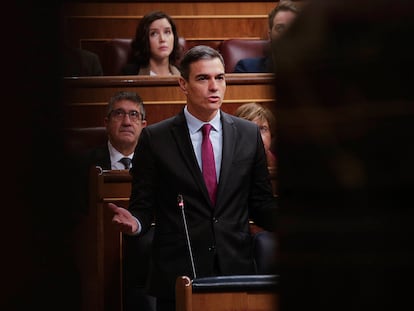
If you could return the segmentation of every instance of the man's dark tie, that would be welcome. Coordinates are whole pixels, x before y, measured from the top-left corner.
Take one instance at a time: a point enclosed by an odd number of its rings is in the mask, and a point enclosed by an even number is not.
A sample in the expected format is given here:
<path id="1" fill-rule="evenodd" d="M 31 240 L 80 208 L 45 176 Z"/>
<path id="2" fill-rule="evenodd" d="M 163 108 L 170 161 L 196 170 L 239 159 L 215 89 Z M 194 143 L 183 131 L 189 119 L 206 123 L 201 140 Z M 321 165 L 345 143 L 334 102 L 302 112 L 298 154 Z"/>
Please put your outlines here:
<path id="1" fill-rule="evenodd" d="M 126 157 L 122 158 L 118 161 L 120 162 L 124 165 L 125 169 L 130 169 L 131 163 L 132 160 L 130 158 Z"/>
<path id="2" fill-rule="evenodd" d="M 209 136 L 210 131 L 212 127 L 210 124 L 204 124 L 202 128 L 203 139 L 202 142 L 202 171 L 204 178 L 210 197 L 212 203 L 214 206 L 216 202 L 217 182 L 214 155 L 213 148 Z"/>

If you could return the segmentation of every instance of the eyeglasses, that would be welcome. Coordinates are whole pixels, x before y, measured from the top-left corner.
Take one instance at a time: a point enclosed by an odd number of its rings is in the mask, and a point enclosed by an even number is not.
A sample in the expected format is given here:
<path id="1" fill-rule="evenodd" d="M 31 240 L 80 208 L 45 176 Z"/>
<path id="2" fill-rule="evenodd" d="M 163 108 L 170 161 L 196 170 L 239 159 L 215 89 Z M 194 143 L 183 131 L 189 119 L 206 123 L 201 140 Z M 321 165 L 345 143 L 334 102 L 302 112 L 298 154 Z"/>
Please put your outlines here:
<path id="1" fill-rule="evenodd" d="M 133 110 L 127 112 L 121 109 L 115 109 L 117 110 L 113 110 L 108 114 L 113 118 L 118 121 L 120 121 L 124 119 L 126 115 L 128 115 L 130 120 L 134 122 L 135 122 L 139 121 L 143 119 L 143 115 L 139 111 Z"/>

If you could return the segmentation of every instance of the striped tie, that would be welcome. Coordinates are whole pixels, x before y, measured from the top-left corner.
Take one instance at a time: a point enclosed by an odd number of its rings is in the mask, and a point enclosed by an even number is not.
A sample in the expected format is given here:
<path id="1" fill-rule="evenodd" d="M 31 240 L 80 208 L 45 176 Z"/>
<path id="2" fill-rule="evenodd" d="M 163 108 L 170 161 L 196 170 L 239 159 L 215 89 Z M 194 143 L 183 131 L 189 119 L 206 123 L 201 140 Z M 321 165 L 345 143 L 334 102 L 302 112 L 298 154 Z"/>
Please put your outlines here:
<path id="1" fill-rule="evenodd" d="M 120 162 L 124 165 L 125 169 L 130 169 L 131 163 L 132 160 L 130 158 L 126 157 L 122 158 L 118 161 Z"/>

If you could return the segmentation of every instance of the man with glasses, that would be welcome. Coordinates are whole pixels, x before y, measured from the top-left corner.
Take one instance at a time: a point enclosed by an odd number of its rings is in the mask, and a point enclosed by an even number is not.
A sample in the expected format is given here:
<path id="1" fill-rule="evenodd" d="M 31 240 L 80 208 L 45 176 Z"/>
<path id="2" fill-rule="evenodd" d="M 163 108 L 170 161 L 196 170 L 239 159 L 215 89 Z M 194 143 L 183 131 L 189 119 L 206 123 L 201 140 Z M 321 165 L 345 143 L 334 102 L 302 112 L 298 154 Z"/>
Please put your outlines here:
<path id="1" fill-rule="evenodd" d="M 130 161 L 128 163 L 128 159 L 132 159 L 137 142 L 142 130 L 147 124 L 145 117 L 145 111 L 143 102 L 139 95 L 133 92 L 120 91 L 110 98 L 108 105 L 107 115 L 104 120 L 104 124 L 106 128 L 108 136 L 108 141 L 106 145 L 94 150 L 91 156 L 95 165 L 100 166 L 104 169 L 130 169 Z M 127 160 L 123 160 L 125 157 Z"/>
<path id="2" fill-rule="evenodd" d="M 108 135 L 108 139 L 106 144 L 90 151 L 88 158 L 89 165 L 95 165 L 100 167 L 105 170 L 121 170 L 131 168 L 131 161 L 139 138 L 142 130 L 147 124 L 144 104 L 140 96 L 136 92 L 120 91 L 112 96 L 108 102 L 107 113 L 104 119 L 104 123 Z M 124 273 L 124 310 L 128 311 L 136 309 L 138 305 L 144 311 L 150 311 L 155 310 L 155 298 L 144 294 L 144 287 L 146 282 L 150 255 L 150 249 L 153 237 L 153 229 L 150 229 L 146 234 L 141 237 L 124 236 L 124 243 L 125 247 L 123 267 Z"/>

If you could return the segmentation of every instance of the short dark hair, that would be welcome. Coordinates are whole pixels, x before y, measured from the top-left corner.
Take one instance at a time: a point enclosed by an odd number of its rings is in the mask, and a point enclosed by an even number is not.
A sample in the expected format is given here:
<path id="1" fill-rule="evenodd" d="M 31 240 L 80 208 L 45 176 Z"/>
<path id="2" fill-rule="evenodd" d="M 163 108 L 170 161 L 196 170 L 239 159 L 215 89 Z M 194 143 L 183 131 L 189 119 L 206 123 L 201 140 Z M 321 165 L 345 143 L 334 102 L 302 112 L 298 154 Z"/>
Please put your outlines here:
<path id="1" fill-rule="evenodd" d="M 146 114 L 143 101 L 141 97 L 136 93 L 134 92 L 124 91 L 120 91 L 116 93 L 109 99 L 108 104 L 107 115 L 109 115 L 113 109 L 115 103 L 116 103 L 122 100 L 128 100 L 134 102 L 138 107 L 142 115 L 142 120 L 146 120 Z"/>
<path id="2" fill-rule="evenodd" d="M 131 43 L 131 47 L 133 52 L 134 59 L 139 66 L 148 66 L 151 55 L 151 52 L 149 40 L 149 32 L 151 23 L 155 21 L 163 18 L 167 19 L 171 27 L 174 37 L 174 44 L 172 52 L 169 56 L 169 60 L 170 64 L 175 64 L 180 55 L 179 39 L 175 23 L 171 17 L 167 14 L 161 11 L 153 11 L 146 14 L 140 21 L 137 26 L 136 30 L 135 37 Z"/>
<path id="3" fill-rule="evenodd" d="M 197 45 L 187 51 L 184 56 L 180 63 L 180 72 L 182 77 L 187 81 L 189 77 L 189 69 L 191 64 L 201 59 L 212 59 L 216 58 L 220 59 L 220 60 L 224 68 L 224 60 L 221 54 L 215 49 L 211 47 L 204 45 Z"/>
<path id="4" fill-rule="evenodd" d="M 299 10 L 296 4 L 291 1 L 287 0 L 281 0 L 278 5 L 274 8 L 271 11 L 268 15 L 268 23 L 269 29 L 272 29 L 273 27 L 273 21 L 275 16 L 278 12 L 285 11 L 285 12 L 289 11 L 294 13 L 297 14 L 299 13 Z"/>

